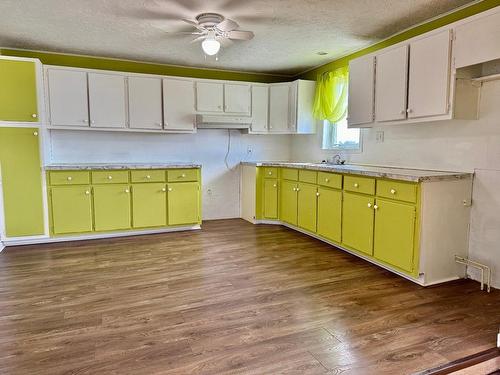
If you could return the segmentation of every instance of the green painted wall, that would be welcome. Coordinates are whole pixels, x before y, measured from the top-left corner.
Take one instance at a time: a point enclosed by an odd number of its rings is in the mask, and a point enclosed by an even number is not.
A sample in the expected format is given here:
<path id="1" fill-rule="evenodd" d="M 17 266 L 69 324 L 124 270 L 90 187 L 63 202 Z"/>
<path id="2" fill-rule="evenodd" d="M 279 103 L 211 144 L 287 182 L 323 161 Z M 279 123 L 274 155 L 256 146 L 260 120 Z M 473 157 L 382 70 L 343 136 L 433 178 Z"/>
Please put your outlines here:
<path id="1" fill-rule="evenodd" d="M 299 75 L 297 78 L 315 80 L 318 75 L 326 71 L 330 71 L 347 65 L 350 60 L 361 56 L 373 52 L 414 37 L 462 19 L 498 6 L 500 6 L 500 0 L 484 0 L 470 6 L 424 24 L 413 28 L 382 41 L 359 51 L 346 56 Z"/>
<path id="2" fill-rule="evenodd" d="M 191 77 L 196 78 L 219 79 L 256 82 L 266 82 L 264 83 L 289 81 L 294 77 L 281 76 L 265 74 L 240 72 L 224 70 L 206 69 L 160 64 L 94 57 L 54 53 L 23 50 L 5 49 L 1 49 L 0 54 L 4 55 L 22 57 L 36 58 L 40 59 L 43 64 L 106 70 L 175 76 Z"/>

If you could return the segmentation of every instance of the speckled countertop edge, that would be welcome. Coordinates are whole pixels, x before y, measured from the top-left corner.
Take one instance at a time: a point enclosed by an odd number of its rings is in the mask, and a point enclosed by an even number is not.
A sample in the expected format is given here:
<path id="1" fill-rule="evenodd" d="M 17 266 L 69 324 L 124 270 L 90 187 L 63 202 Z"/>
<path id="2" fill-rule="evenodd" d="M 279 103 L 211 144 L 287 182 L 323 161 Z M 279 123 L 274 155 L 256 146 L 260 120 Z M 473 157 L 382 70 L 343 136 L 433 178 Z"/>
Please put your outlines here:
<path id="1" fill-rule="evenodd" d="M 51 164 L 45 165 L 44 169 L 49 171 L 52 170 L 120 170 L 127 169 L 125 170 L 134 169 L 171 169 L 194 168 L 201 168 L 201 164 L 191 163 L 171 162 L 173 163 L 132 163 L 128 164 L 126 163 L 122 164 L 118 163 L 87 163 L 69 164 L 71 163 Z"/>
<path id="2" fill-rule="evenodd" d="M 464 172 L 440 171 L 416 169 L 399 168 L 379 166 L 347 165 L 335 165 L 316 163 L 283 162 L 275 161 L 257 161 L 251 162 L 241 162 L 242 165 L 257 166 L 281 167 L 333 172 L 371 177 L 383 178 L 414 182 L 435 181 L 468 178 L 472 177 L 474 173 Z"/>

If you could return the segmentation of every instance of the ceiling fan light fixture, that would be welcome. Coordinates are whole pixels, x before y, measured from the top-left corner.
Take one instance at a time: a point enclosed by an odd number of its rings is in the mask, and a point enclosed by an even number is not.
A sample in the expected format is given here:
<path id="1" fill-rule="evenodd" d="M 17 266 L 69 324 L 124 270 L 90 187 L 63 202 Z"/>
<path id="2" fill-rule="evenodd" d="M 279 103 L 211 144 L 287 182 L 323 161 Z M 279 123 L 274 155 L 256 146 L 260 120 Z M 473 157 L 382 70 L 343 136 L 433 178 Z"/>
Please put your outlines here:
<path id="1" fill-rule="evenodd" d="M 211 56 L 215 55 L 219 52 L 221 44 L 217 39 L 216 41 L 215 33 L 214 31 L 210 31 L 205 39 L 202 43 L 202 48 L 205 54 L 209 56 Z"/>

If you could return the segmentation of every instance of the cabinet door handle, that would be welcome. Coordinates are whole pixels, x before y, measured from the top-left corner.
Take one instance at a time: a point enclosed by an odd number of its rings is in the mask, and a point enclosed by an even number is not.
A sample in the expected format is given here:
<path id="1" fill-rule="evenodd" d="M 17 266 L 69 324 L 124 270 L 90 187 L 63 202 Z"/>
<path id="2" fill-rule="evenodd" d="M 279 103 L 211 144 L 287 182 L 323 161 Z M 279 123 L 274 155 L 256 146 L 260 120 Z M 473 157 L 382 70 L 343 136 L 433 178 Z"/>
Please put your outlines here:
<path id="1" fill-rule="evenodd" d="M 296 188 L 297 193 L 299 190 L 300 192 L 300 188 Z"/>
<path id="2" fill-rule="evenodd" d="M 414 111 L 412 109 L 408 108 L 407 111 L 407 113 L 411 113 Z"/>
<path id="3" fill-rule="evenodd" d="M 368 208 L 371 208 L 372 206 L 371 202 L 370 204 L 369 202 L 367 205 Z"/>
<path id="4" fill-rule="evenodd" d="M 269 174 L 267 175 L 270 175 L 271 177 L 272 173 L 271 171 L 267 173 Z"/>
<path id="5" fill-rule="evenodd" d="M 126 190 L 123 192 L 128 193 L 131 191 L 129 189 L 124 189 Z"/>
<path id="6" fill-rule="evenodd" d="M 38 136 L 38 132 L 36 131 L 34 132 L 33 133 L 34 136 Z"/>
<path id="7" fill-rule="evenodd" d="M 86 190 L 85 193 L 86 195 L 90 195 L 90 191 L 88 190 Z"/>
<path id="8" fill-rule="evenodd" d="M 318 196 L 319 198 L 320 194 L 319 192 L 318 192 L 316 192 L 316 196 Z"/>
<path id="9" fill-rule="evenodd" d="M 329 178 L 325 178 L 325 182 L 329 183 L 327 182 L 329 182 Z"/>
<path id="10" fill-rule="evenodd" d="M 110 175 L 106 178 L 108 178 L 108 180 L 112 180 L 113 177 Z"/>
<path id="11" fill-rule="evenodd" d="M 170 188 L 169 186 L 168 190 L 169 192 L 173 191 L 173 188 Z"/>
<path id="12" fill-rule="evenodd" d="M 375 211 L 376 210 L 379 208 L 378 205 L 375 204 L 373 207 Z"/>
<path id="13" fill-rule="evenodd" d="M 37 114 L 32 114 L 32 118 L 37 118 Z"/>
<path id="14" fill-rule="evenodd" d="M 152 176 L 148 175 L 147 174 L 146 179 L 151 179 L 151 177 Z"/>
<path id="15" fill-rule="evenodd" d="M 277 186 L 277 184 L 273 184 L 273 187 L 276 188 Z"/>
<path id="16" fill-rule="evenodd" d="M 89 121 L 87 119 L 83 119 L 82 121 L 83 123 L 87 123 Z"/>
<path id="17" fill-rule="evenodd" d="M 162 188 L 161 190 L 162 192 L 166 192 L 167 191 L 166 188 Z"/>
<path id="18" fill-rule="evenodd" d="M 396 190 L 395 189 L 391 189 L 390 192 L 390 193 L 394 195 L 395 193 L 396 195 Z"/>
<path id="19" fill-rule="evenodd" d="M 69 175 L 67 178 L 68 181 L 71 181 L 72 179 L 71 175 L 70 177 Z"/>
<path id="20" fill-rule="evenodd" d="M 405 114 L 406 111 L 405 110 L 401 110 L 400 113 L 401 114 Z"/>

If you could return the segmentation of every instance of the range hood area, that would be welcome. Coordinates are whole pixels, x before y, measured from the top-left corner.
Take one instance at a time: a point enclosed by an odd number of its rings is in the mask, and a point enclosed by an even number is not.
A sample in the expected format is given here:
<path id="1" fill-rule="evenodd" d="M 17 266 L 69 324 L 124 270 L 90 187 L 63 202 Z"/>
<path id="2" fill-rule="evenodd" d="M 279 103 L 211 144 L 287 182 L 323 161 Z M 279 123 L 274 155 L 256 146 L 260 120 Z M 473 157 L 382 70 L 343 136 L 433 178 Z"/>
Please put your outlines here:
<path id="1" fill-rule="evenodd" d="M 214 115 L 196 114 L 196 124 L 197 128 L 202 129 L 249 129 L 252 123 L 252 117 L 237 116 L 225 115 Z"/>

